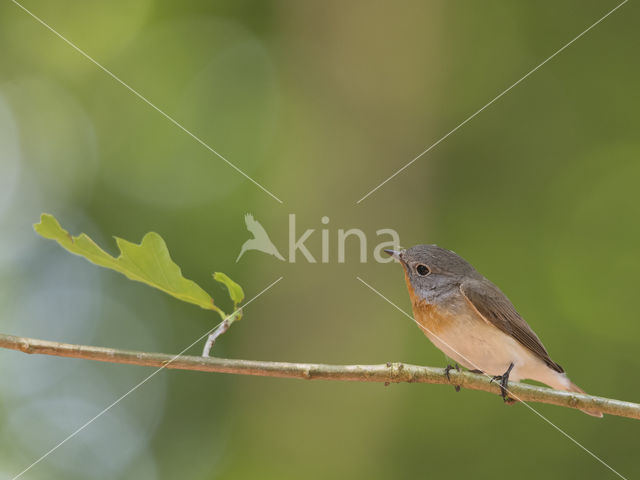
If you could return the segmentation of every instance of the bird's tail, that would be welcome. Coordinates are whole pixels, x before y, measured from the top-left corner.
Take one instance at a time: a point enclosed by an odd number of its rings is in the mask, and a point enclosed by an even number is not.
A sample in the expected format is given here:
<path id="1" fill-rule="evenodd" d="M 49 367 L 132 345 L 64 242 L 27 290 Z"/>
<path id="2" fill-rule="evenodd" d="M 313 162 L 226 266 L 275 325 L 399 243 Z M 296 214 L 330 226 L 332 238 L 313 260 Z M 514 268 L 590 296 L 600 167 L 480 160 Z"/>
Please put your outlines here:
<path id="1" fill-rule="evenodd" d="M 569 385 L 562 389 L 571 392 L 582 393 L 586 393 L 582 389 L 572 382 L 568 381 Z M 596 409 L 581 409 L 581 411 L 589 415 L 596 417 L 602 418 L 603 416 L 602 412 Z"/>

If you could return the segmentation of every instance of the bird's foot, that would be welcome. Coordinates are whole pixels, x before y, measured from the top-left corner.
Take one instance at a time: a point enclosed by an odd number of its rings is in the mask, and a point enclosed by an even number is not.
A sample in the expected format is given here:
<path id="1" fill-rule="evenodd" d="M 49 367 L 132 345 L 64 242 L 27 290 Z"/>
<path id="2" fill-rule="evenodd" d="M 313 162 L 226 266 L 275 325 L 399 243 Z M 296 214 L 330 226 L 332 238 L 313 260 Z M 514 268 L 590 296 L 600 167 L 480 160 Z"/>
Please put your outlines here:
<path id="1" fill-rule="evenodd" d="M 490 383 L 495 381 L 499 381 L 501 391 L 501 395 L 505 403 L 512 403 L 515 401 L 509 397 L 507 388 L 508 386 L 508 381 L 510 373 L 514 366 L 512 362 L 509 367 L 505 373 L 501 375 L 491 377 Z"/>
<path id="2" fill-rule="evenodd" d="M 448 380 L 450 380 L 450 376 L 449 372 L 452 370 L 460 371 L 460 368 L 456 362 L 455 367 L 449 364 L 445 367 L 445 376 L 446 376 Z M 459 392 L 461 388 L 458 384 L 454 386 L 456 392 Z"/>

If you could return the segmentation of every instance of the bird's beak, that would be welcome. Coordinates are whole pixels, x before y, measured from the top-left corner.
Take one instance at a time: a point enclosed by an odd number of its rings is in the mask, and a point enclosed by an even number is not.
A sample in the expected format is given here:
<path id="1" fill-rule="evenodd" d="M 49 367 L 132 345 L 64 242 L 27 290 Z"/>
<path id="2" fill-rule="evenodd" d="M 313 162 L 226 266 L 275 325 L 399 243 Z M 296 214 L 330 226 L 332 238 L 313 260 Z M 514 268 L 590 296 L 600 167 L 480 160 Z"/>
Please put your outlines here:
<path id="1" fill-rule="evenodd" d="M 395 259 L 399 261 L 401 261 L 401 255 L 402 251 L 400 251 L 389 249 L 385 249 L 384 252 L 391 256 Z"/>

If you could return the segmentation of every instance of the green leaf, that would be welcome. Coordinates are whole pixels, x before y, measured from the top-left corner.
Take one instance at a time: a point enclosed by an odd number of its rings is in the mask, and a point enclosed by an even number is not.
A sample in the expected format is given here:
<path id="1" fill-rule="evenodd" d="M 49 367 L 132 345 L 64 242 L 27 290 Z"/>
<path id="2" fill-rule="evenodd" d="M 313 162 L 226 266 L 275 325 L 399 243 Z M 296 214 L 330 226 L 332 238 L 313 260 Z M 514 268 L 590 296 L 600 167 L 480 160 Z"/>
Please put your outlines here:
<path id="1" fill-rule="evenodd" d="M 211 296 L 194 282 L 183 277 L 179 266 L 171 260 L 166 244 L 160 235 L 154 232 L 150 232 L 145 235 L 139 245 L 116 237 L 116 241 L 121 253 L 116 259 L 100 248 L 95 242 L 84 233 L 74 237 L 62 228 L 56 218 L 48 214 L 42 214 L 40 223 L 34 225 L 35 232 L 46 238 L 56 240 L 62 247 L 75 254 L 83 257 L 95 264 L 117 271 L 132 280 L 144 283 L 161 290 L 183 301 L 194 304 L 202 308 L 218 312 L 222 318 L 226 316 L 222 310 L 215 305 Z"/>
<path id="2" fill-rule="evenodd" d="M 244 298 L 244 292 L 241 286 L 232 280 L 225 274 L 221 272 L 215 272 L 213 276 L 215 280 L 225 285 L 228 289 L 229 295 L 233 302 L 235 307 L 242 302 Z"/>

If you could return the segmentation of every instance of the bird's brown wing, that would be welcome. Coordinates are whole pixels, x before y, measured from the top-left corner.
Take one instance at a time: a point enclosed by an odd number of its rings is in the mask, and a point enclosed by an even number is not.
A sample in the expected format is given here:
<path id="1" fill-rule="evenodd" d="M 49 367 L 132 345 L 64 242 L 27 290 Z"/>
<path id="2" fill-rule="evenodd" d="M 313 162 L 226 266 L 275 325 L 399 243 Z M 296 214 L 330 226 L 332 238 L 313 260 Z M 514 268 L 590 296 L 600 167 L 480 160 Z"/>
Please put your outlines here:
<path id="1" fill-rule="evenodd" d="M 464 282 L 460 287 L 461 293 L 476 311 L 489 323 L 514 338 L 547 364 L 551 368 L 560 373 L 564 372 L 563 368 L 552 360 L 542 343 L 524 319 L 520 316 L 506 296 L 494 285 L 487 279 Z"/>

